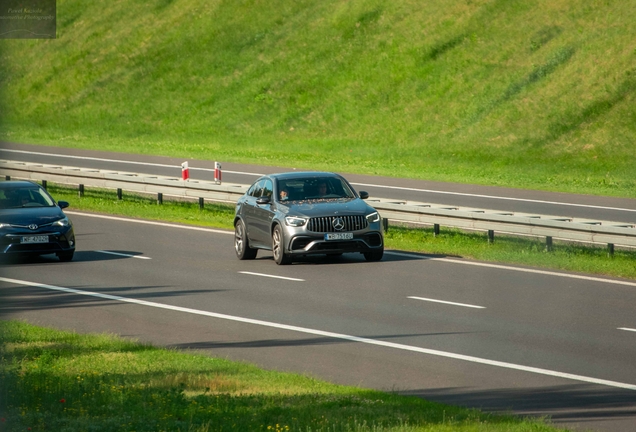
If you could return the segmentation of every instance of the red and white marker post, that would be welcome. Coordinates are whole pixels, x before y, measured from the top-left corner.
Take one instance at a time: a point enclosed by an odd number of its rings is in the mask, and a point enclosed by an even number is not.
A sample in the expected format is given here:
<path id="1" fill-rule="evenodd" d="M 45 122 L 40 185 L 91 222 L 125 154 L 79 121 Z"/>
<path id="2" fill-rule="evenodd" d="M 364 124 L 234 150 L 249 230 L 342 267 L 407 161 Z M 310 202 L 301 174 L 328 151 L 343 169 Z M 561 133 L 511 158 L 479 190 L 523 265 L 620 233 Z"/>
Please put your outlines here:
<path id="1" fill-rule="evenodd" d="M 187 181 L 189 178 L 189 171 L 188 162 L 186 161 L 181 164 L 182 172 L 182 179 L 183 181 Z"/>
<path id="2" fill-rule="evenodd" d="M 215 162 L 214 169 L 214 180 L 217 184 L 221 184 L 222 180 L 222 176 L 221 165 L 219 162 Z"/>

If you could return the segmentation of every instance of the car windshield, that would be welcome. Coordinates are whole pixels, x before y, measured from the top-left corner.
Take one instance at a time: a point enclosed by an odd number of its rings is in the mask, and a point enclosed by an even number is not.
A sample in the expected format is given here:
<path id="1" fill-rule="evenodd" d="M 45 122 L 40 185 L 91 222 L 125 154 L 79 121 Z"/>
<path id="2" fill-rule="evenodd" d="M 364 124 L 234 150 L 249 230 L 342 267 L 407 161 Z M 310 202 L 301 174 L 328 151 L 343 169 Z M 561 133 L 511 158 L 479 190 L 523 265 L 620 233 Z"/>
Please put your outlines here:
<path id="1" fill-rule="evenodd" d="M 56 205 L 51 198 L 43 189 L 36 187 L 16 187 L 14 188 L 6 188 L 0 189 L 0 209 L 5 209 L 29 207 L 48 207 Z"/>
<path id="2" fill-rule="evenodd" d="M 282 202 L 289 201 L 324 200 L 349 199 L 355 198 L 355 194 L 343 179 L 336 177 L 309 177 L 307 178 L 298 178 L 282 180 L 277 180 L 278 200 Z"/>

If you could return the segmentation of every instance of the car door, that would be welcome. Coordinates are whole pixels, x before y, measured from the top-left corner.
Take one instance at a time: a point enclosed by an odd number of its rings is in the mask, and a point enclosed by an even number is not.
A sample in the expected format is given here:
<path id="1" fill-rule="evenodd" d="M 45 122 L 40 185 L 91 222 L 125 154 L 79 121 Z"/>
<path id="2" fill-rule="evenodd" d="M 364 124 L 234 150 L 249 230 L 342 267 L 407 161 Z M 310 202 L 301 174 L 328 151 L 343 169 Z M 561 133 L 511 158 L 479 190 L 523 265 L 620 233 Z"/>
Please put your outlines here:
<path id="1" fill-rule="evenodd" d="M 254 229 L 253 233 L 255 241 L 263 245 L 270 245 L 271 241 L 270 230 L 272 220 L 274 216 L 273 183 L 271 179 L 267 178 L 263 184 L 260 198 L 269 198 L 268 202 L 260 204 L 256 201 L 253 209 L 254 213 L 254 221 L 253 223 Z"/>
<path id="2" fill-rule="evenodd" d="M 257 227 L 257 221 L 255 217 L 256 200 L 260 197 L 265 183 L 265 179 L 260 179 L 249 189 L 244 201 L 242 214 L 247 236 L 250 244 L 254 246 L 258 244 Z"/>

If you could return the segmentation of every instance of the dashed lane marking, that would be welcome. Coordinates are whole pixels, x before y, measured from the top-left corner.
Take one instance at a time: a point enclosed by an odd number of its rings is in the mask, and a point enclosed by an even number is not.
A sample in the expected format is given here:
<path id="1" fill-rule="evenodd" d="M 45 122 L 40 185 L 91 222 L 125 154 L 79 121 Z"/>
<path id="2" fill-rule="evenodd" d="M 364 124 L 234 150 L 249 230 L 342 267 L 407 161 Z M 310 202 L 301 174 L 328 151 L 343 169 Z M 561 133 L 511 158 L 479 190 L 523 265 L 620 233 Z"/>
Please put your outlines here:
<path id="1" fill-rule="evenodd" d="M 448 352 L 378 340 L 302 327 L 247 318 L 187 308 L 148 301 L 62 287 L 26 281 L 0 277 L 0 281 L 12 284 L 31 286 L 39 288 L 117 301 L 144 306 L 157 308 L 227 320 L 266 327 L 279 329 L 366 344 L 442 357 L 490 366 L 531 373 L 600 385 L 636 391 L 636 385 L 609 380 L 590 377 L 528 366 Z"/>

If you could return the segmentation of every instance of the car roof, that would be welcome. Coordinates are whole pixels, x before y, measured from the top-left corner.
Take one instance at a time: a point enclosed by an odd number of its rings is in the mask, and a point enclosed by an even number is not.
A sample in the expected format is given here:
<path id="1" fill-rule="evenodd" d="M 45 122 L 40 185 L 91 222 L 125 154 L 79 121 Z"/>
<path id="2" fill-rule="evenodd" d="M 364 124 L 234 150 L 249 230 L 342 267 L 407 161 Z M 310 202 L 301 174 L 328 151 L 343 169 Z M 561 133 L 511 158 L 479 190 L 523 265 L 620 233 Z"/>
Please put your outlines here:
<path id="1" fill-rule="evenodd" d="M 341 176 L 337 174 L 332 172 L 310 171 L 294 171 L 292 172 L 287 172 L 271 174 L 270 173 L 269 177 L 281 180 L 285 179 L 310 178 L 330 177 L 335 178 L 340 178 Z"/>
<path id="2" fill-rule="evenodd" d="M 31 181 L 23 180 L 8 180 L 6 181 L 0 181 L 0 189 L 7 189 L 26 188 L 41 187 L 36 183 Z"/>

